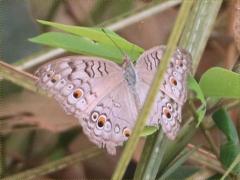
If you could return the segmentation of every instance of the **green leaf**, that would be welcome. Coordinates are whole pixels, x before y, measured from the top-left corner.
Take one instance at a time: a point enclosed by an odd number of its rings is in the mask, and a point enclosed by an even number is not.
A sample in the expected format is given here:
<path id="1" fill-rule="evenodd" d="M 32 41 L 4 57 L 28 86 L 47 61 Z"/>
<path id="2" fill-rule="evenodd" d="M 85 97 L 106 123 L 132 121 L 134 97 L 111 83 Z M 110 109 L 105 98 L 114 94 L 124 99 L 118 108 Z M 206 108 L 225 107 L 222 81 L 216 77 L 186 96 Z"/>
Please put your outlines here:
<path id="1" fill-rule="evenodd" d="M 114 32 L 110 30 L 102 28 L 92 28 L 76 26 L 67 25 L 56 23 L 40 20 L 38 20 L 39 23 L 53 27 L 59 29 L 77 36 L 84 37 L 105 45 L 113 46 L 120 51 L 122 51 L 132 58 L 135 61 L 144 50 L 140 47 L 128 41 L 120 36 Z"/>
<path id="2" fill-rule="evenodd" d="M 224 166 L 224 167 L 229 168 L 240 153 L 240 146 L 239 144 L 237 145 L 232 142 L 229 142 L 221 146 L 220 151 L 220 160 Z M 233 169 L 232 172 L 239 175 L 240 173 L 240 163 L 239 160 Z"/>
<path id="3" fill-rule="evenodd" d="M 183 166 L 181 166 L 166 179 L 167 180 L 182 180 L 186 179 L 195 173 L 200 169 L 198 168 L 193 166 L 187 165 L 189 166 L 185 165 Z"/>
<path id="4" fill-rule="evenodd" d="M 122 63 L 123 58 L 121 52 L 116 47 L 107 45 L 102 43 L 95 42 L 87 38 L 76 36 L 74 35 L 57 32 L 49 32 L 40 35 L 36 37 L 30 39 L 30 41 L 41 44 L 48 45 L 53 47 L 57 47 L 65 49 L 68 51 L 76 53 L 80 53 L 86 55 L 90 55 L 102 57 L 108 59 L 113 60 L 117 63 Z"/>
<path id="5" fill-rule="evenodd" d="M 208 70 L 208 71 L 204 73 L 200 80 L 200 86 L 205 96 L 214 97 L 236 98 L 240 98 L 240 74 L 221 68 L 217 67 L 215 67 Z"/>
<path id="6" fill-rule="evenodd" d="M 181 167 L 182 164 L 188 160 L 189 156 L 190 156 L 198 149 L 196 148 L 189 150 L 183 150 L 174 161 L 174 162 L 170 164 L 168 168 L 166 168 L 166 171 L 160 176 L 159 180 L 162 179 L 162 180 L 166 179 L 172 174 L 180 167 Z"/>
<path id="7" fill-rule="evenodd" d="M 188 79 L 188 88 L 194 92 L 196 96 L 195 96 L 199 101 L 200 99 L 201 105 L 197 110 L 196 112 L 198 116 L 198 122 L 197 126 L 199 126 L 199 125 L 203 119 L 206 112 L 206 101 L 204 97 L 203 93 L 199 85 L 191 74 L 190 76 L 189 74 Z"/>
<path id="8" fill-rule="evenodd" d="M 239 144 L 239 140 L 237 131 L 234 124 L 228 114 L 226 110 L 222 108 L 221 109 L 215 112 L 212 116 L 213 119 L 217 126 L 227 137 L 228 141 L 235 144 Z"/>
<path id="9" fill-rule="evenodd" d="M 150 135 L 156 132 L 159 128 L 154 126 L 145 126 L 143 131 L 140 136 L 143 137 L 145 137 Z"/>

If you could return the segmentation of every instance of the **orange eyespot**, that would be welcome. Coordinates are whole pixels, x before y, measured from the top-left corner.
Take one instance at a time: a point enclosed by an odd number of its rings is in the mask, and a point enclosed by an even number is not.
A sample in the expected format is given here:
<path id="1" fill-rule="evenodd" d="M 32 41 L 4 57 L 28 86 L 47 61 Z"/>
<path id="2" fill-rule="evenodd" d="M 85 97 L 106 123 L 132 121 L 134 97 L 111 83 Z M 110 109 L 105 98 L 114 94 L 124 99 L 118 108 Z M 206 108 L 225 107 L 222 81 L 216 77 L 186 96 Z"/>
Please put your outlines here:
<path id="1" fill-rule="evenodd" d="M 106 121 L 106 116 L 104 115 L 100 115 L 98 119 L 98 125 L 99 127 L 103 127 L 105 125 Z"/>
<path id="2" fill-rule="evenodd" d="M 130 137 L 131 133 L 131 130 L 128 128 L 124 128 L 123 133 L 124 136 L 126 137 Z"/>
<path id="3" fill-rule="evenodd" d="M 98 119 L 99 115 L 99 113 L 97 112 L 92 112 L 91 117 L 92 120 L 95 121 Z"/>
<path id="4" fill-rule="evenodd" d="M 171 77 L 170 80 L 171 84 L 174 84 L 172 85 L 177 86 L 177 80 L 173 77 Z"/>
<path id="5" fill-rule="evenodd" d="M 80 89 L 76 89 L 73 93 L 73 97 L 77 99 L 83 96 L 83 91 Z"/>
<path id="6" fill-rule="evenodd" d="M 164 107 L 163 109 L 163 113 L 169 120 L 171 118 L 171 114 L 168 109 L 169 108 Z"/>

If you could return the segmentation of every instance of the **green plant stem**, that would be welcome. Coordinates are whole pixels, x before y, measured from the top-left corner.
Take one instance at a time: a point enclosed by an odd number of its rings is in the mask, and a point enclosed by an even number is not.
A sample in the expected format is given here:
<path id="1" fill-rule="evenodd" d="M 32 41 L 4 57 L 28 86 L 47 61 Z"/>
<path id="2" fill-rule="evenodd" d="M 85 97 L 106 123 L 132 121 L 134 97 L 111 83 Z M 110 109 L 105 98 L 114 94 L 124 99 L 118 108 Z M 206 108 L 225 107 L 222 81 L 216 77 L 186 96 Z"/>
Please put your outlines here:
<path id="1" fill-rule="evenodd" d="M 113 180 L 117 180 L 122 179 L 123 176 L 129 162 L 130 161 L 140 137 L 140 133 L 141 133 L 143 129 L 154 102 L 155 102 L 155 98 L 159 90 L 159 87 L 163 78 L 165 72 L 170 62 L 170 59 L 175 50 L 181 34 L 184 27 L 184 25 L 189 14 L 193 1 L 185 0 L 184 0 L 182 5 L 173 30 L 169 39 L 168 44 L 161 63 L 163 63 L 158 68 L 153 81 L 142 109 L 139 114 L 137 120 L 137 121 L 133 130 L 133 133 L 126 145 L 123 152 L 112 178 Z"/>
<path id="2" fill-rule="evenodd" d="M 213 140 L 212 136 L 211 135 L 208 130 L 205 129 L 202 123 L 201 122 L 200 127 L 204 135 L 208 142 L 211 147 L 211 148 L 217 157 L 219 156 L 218 148 L 217 147 Z M 190 99 L 189 104 L 189 108 L 191 111 L 195 119 L 199 118 L 196 116 L 198 116 L 196 112 L 197 112 L 197 111 L 192 101 Z"/>
<path id="3" fill-rule="evenodd" d="M 184 149 L 176 158 L 168 167 L 164 173 L 158 180 L 163 180 L 167 179 L 169 175 L 177 170 L 189 157 L 190 156 L 197 150 L 197 147 L 194 147 L 196 148 L 190 150 Z"/>
<path id="4" fill-rule="evenodd" d="M 19 173 L 15 175 L 4 178 L 4 180 L 14 180 L 25 179 L 23 180 L 35 179 L 41 176 L 63 169 L 67 167 L 78 163 L 82 161 L 93 157 L 101 153 L 100 152 L 99 149 L 95 148 L 91 148 L 72 155 L 70 155 L 66 157 L 56 161 L 48 163 L 48 164 L 40 166 L 36 168 L 25 171 L 26 172 Z"/>
<path id="5" fill-rule="evenodd" d="M 210 145 L 212 150 L 217 157 L 219 156 L 219 153 L 217 145 L 215 144 L 213 139 L 212 136 L 208 130 L 204 128 L 204 125 L 203 127 L 201 123 L 200 126 L 200 127 L 205 137 Z"/>
<path id="6" fill-rule="evenodd" d="M 224 174 L 221 178 L 220 180 L 224 180 L 231 172 L 234 168 L 236 166 L 240 163 L 240 153 L 235 159 L 231 165 Z M 239 180 L 239 175 L 238 178 Z"/>
<path id="7" fill-rule="evenodd" d="M 144 154 L 144 157 L 143 155 L 138 163 L 138 165 L 134 175 L 134 180 L 142 179 L 142 177 L 145 172 L 145 167 L 147 167 L 148 162 L 150 158 L 152 150 L 154 146 L 154 143 L 158 135 L 159 134 L 155 133 L 149 136 L 147 136 L 146 141 L 144 145 L 144 148 L 142 154 Z"/>
<path id="8" fill-rule="evenodd" d="M 146 179 L 150 180 L 151 179 L 155 179 L 156 176 L 158 171 L 158 166 L 155 165 L 158 163 L 160 163 L 163 157 L 163 155 L 162 151 L 164 151 L 165 144 L 164 146 L 164 144 L 166 140 L 166 138 L 164 138 L 164 134 L 162 130 L 161 132 L 158 133 L 153 144 L 155 145 L 151 148 L 150 158 L 149 156 L 148 159 L 148 163 L 144 166 L 145 169 L 142 174 L 137 177 L 133 178 L 136 180 L 141 177 L 141 179 Z"/>

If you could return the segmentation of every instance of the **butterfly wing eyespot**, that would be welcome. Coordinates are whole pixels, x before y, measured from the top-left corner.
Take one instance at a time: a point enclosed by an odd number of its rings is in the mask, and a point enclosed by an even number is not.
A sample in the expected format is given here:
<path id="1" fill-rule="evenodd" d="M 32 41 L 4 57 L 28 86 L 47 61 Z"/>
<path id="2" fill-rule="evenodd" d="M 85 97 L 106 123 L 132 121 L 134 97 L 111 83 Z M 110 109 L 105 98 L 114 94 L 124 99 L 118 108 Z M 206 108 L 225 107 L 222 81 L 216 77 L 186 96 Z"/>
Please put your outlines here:
<path id="1" fill-rule="evenodd" d="M 170 77 L 170 81 L 172 85 L 177 86 L 178 82 L 177 81 L 174 77 Z"/>
<path id="2" fill-rule="evenodd" d="M 98 120 L 97 124 L 99 128 L 101 128 L 105 125 L 106 121 L 106 119 L 107 119 L 105 115 L 100 115 L 98 118 Z"/>
<path id="3" fill-rule="evenodd" d="M 80 89 L 76 89 L 73 93 L 73 97 L 76 99 L 78 99 L 82 97 L 84 93 L 83 94 L 83 90 L 79 88 Z"/>
<path id="4" fill-rule="evenodd" d="M 99 113 L 95 111 L 93 112 L 92 112 L 91 116 L 91 120 L 95 122 L 98 120 L 99 114 Z"/>
<path id="5" fill-rule="evenodd" d="M 163 108 L 163 115 L 165 115 L 167 119 L 171 119 L 172 116 L 168 108 L 164 107 Z"/>
<path id="6" fill-rule="evenodd" d="M 128 136 L 129 138 L 131 134 L 131 130 L 130 129 L 126 127 L 126 128 L 123 129 L 123 135 L 128 138 Z"/>

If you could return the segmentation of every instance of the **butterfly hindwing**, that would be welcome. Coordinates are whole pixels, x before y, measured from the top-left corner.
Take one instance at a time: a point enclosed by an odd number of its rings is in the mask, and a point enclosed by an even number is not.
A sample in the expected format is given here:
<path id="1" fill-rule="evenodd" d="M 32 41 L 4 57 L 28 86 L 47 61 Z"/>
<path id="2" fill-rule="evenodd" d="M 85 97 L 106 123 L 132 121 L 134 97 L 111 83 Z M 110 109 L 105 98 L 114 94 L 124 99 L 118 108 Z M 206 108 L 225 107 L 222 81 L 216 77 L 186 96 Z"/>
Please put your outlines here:
<path id="1" fill-rule="evenodd" d="M 126 82 L 122 82 L 121 84 L 110 93 L 104 97 L 88 115 L 88 118 L 84 118 L 84 120 L 80 122 L 86 135 L 90 138 L 89 139 L 100 147 L 106 147 L 108 153 L 112 154 L 116 154 L 116 146 L 122 145 L 123 142 L 127 140 L 130 135 L 135 123 L 137 115 L 137 111 L 134 99 L 127 86 Z"/>
<path id="2" fill-rule="evenodd" d="M 182 106 L 176 102 L 170 97 L 167 95 L 161 90 L 159 90 L 153 107 L 148 120 L 147 123 L 148 126 L 157 126 L 161 125 L 163 130 L 167 136 L 167 137 L 171 139 L 175 139 L 176 136 L 178 131 L 179 131 L 181 119 L 181 110 Z M 137 85 L 137 90 L 140 100 L 142 106 L 144 102 L 147 95 L 147 93 L 150 87 L 149 84 L 148 84 L 143 81 L 139 81 Z"/>

